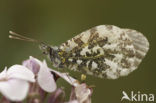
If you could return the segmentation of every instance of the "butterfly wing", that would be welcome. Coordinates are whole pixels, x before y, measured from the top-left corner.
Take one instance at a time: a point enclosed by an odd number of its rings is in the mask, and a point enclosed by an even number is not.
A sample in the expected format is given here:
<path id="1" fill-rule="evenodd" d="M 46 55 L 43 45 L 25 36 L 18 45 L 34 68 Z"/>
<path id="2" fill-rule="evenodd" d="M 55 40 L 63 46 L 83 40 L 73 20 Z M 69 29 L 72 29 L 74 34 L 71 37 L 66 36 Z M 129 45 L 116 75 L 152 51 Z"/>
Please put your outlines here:
<path id="1" fill-rule="evenodd" d="M 98 77 L 103 78 L 115 79 L 121 76 L 125 76 L 136 69 L 146 54 L 149 48 L 149 44 L 146 38 L 141 33 L 134 30 L 128 29 L 122 29 L 116 26 L 110 25 L 101 25 L 92 28 L 86 31 L 85 31 L 71 39 L 61 45 L 60 46 L 59 48 L 62 52 L 61 56 L 64 58 L 64 66 L 72 70 L 78 71 Z"/>

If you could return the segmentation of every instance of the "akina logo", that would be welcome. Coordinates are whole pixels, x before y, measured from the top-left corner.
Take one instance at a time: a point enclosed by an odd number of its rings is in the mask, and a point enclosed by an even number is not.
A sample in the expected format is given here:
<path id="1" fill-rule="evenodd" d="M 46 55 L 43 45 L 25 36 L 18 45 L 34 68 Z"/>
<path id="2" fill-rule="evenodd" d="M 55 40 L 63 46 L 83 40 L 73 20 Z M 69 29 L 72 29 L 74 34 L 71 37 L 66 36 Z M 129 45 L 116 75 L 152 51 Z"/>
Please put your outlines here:
<path id="1" fill-rule="evenodd" d="M 133 101 L 138 102 L 136 101 L 141 102 L 149 102 L 154 103 L 155 99 L 155 95 L 152 93 L 147 94 L 145 93 L 141 93 L 140 91 L 136 92 L 132 91 L 129 93 L 124 92 L 126 91 L 122 91 L 122 95 L 123 95 L 121 99 L 121 101 L 127 101 L 125 100 L 129 101 Z"/>

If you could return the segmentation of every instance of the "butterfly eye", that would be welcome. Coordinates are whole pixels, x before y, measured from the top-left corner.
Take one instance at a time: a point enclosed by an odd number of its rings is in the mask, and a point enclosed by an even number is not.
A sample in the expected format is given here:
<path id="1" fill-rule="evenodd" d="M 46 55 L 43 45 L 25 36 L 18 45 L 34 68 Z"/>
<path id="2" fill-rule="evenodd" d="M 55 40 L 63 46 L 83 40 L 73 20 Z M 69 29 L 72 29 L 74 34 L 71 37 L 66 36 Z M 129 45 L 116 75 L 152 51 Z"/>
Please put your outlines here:
<path id="1" fill-rule="evenodd" d="M 49 54 L 48 53 L 44 51 L 43 54 L 45 55 Z"/>

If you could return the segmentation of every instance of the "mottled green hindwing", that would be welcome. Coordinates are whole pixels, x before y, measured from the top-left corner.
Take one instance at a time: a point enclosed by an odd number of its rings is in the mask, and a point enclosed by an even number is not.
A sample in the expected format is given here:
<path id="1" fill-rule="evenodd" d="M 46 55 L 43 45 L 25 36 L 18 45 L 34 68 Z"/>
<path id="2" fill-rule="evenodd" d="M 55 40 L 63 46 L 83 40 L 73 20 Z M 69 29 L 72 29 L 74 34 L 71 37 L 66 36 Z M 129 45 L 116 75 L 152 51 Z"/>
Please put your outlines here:
<path id="1" fill-rule="evenodd" d="M 144 36 L 139 32 L 135 30 L 129 29 L 122 29 L 116 26 L 110 25 L 101 25 L 92 28 L 86 31 L 85 31 L 71 39 L 59 46 L 59 53 L 58 53 L 61 58 L 61 63 L 63 66 L 72 70 L 79 71 L 86 74 L 93 75 L 97 77 L 104 78 L 115 79 L 121 76 L 125 76 L 136 69 L 146 54 L 149 48 L 149 44 L 148 41 L 145 36 Z"/>

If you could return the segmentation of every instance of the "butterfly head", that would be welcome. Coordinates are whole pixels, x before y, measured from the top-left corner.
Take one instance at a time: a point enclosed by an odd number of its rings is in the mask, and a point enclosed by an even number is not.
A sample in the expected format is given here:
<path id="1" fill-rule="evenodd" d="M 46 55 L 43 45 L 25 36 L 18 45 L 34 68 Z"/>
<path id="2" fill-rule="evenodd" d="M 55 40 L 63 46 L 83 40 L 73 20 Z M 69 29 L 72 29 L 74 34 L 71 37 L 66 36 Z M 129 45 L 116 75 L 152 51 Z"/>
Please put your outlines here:
<path id="1" fill-rule="evenodd" d="M 59 55 L 58 54 L 59 49 L 58 48 L 57 46 L 50 46 L 44 43 L 41 43 L 39 46 L 40 49 L 42 50 L 43 54 L 47 55 L 49 59 L 50 59 L 53 64 L 54 67 L 59 67 L 61 63 L 61 60 Z"/>
<path id="2" fill-rule="evenodd" d="M 34 39 L 24 36 L 23 36 L 12 31 L 10 31 L 8 32 L 12 35 L 9 35 L 9 38 L 14 39 L 23 40 L 24 41 L 31 42 L 39 44 L 39 48 L 42 50 L 43 54 L 47 55 L 50 59 L 53 64 L 53 66 L 58 67 L 62 67 L 60 66 L 61 62 L 61 58 L 60 60 L 61 57 L 57 54 L 60 53 L 57 51 L 59 51 L 58 47 L 55 46 L 51 46 L 49 45 L 44 42 L 42 42 L 38 40 Z"/>
<path id="3" fill-rule="evenodd" d="M 43 54 L 48 55 L 49 55 L 51 51 L 51 47 L 48 45 L 42 42 L 42 43 L 39 44 L 39 47 Z"/>

